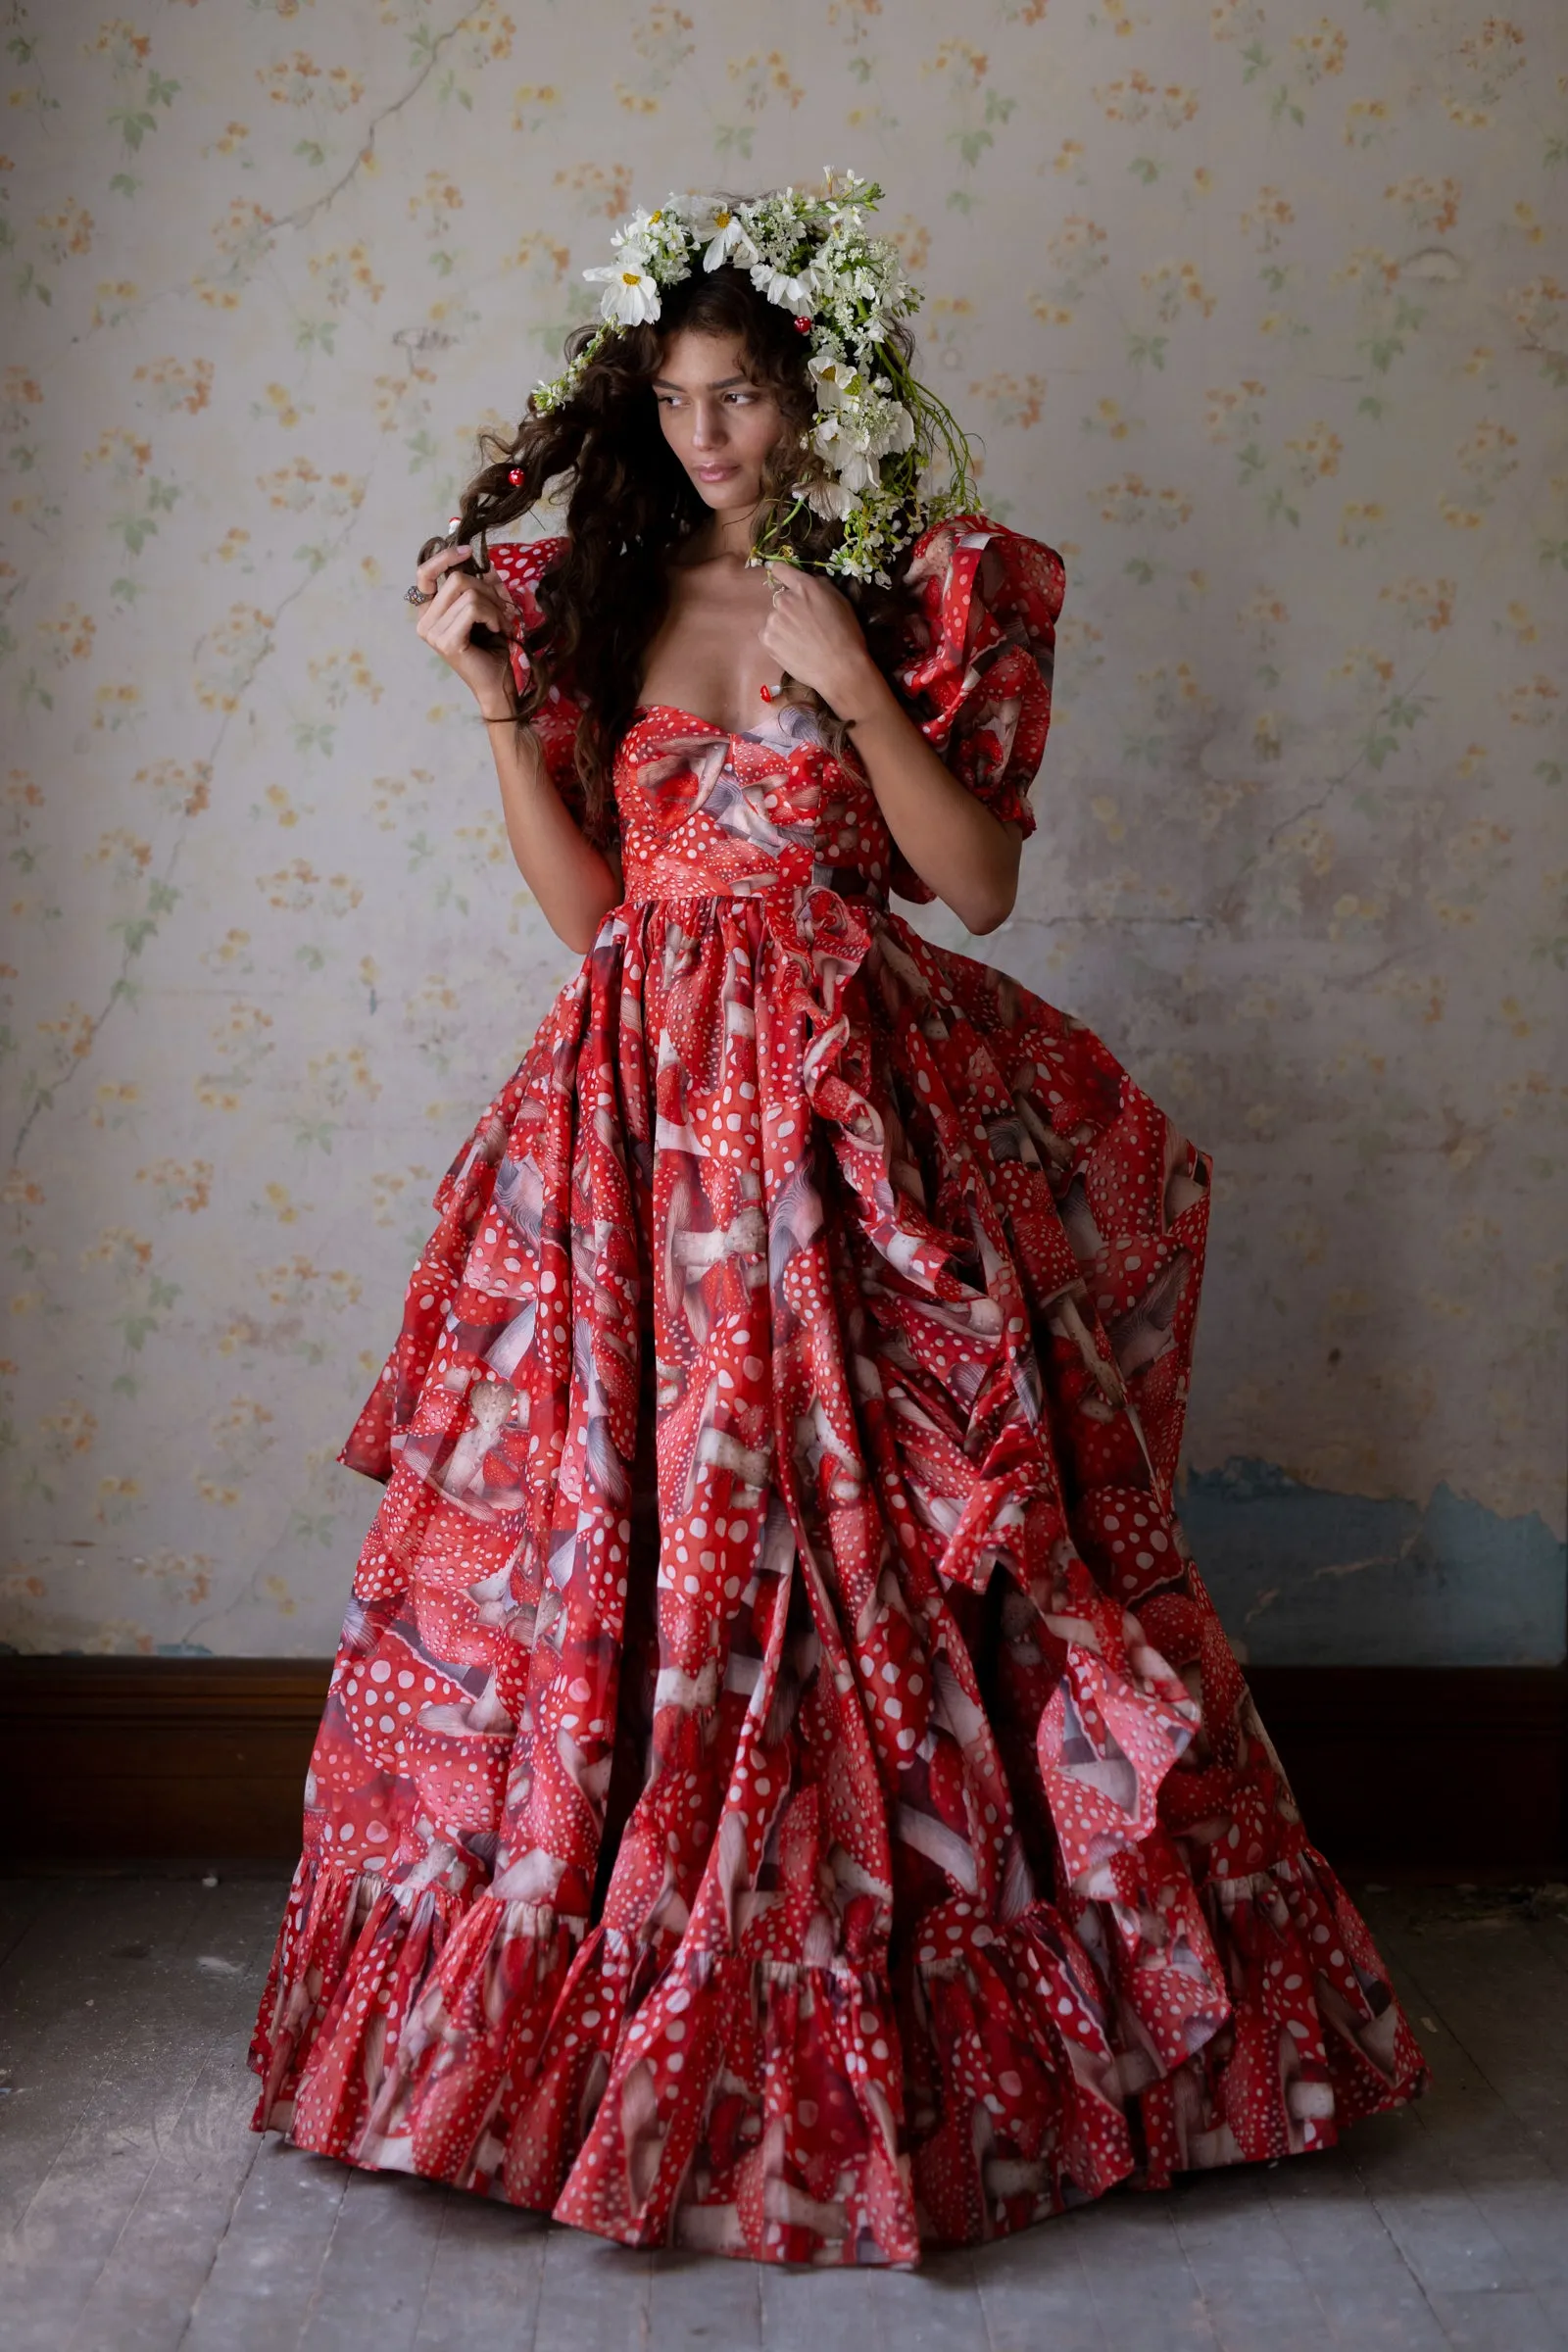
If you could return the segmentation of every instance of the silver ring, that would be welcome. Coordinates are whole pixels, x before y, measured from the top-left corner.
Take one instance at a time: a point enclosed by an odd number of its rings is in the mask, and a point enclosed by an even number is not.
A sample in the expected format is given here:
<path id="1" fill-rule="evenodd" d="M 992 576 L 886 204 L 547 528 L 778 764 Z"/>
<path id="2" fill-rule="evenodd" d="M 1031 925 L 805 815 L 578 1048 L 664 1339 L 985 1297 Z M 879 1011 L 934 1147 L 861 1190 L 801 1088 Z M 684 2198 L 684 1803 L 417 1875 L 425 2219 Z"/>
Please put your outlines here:
<path id="1" fill-rule="evenodd" d="M 415 606 L 420 606 L 433 600 L 432 596 L 416 584 L 409 587 L 405 593 L 407 602 Z"/>

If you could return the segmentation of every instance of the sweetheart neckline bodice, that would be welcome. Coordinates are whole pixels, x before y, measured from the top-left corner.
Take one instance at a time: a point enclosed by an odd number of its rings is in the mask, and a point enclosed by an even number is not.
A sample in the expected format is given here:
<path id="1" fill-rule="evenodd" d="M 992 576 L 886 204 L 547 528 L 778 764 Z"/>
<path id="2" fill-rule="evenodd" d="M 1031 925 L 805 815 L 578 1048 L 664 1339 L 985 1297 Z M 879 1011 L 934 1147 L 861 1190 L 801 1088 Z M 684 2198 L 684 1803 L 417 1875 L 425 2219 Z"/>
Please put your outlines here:
<path id="1" fill-rule="evenodd" d="M 661 702 L 653 705 L 640 704 L 633 707 L 632 717 L 635 722 L 662 713 L 688 720 L 709 731 L 715 737 L 729 741 L 746 740 L 766 740 L 758 736 L 751 730 L 726 730 L 716 722 L 686 708 Z"/>

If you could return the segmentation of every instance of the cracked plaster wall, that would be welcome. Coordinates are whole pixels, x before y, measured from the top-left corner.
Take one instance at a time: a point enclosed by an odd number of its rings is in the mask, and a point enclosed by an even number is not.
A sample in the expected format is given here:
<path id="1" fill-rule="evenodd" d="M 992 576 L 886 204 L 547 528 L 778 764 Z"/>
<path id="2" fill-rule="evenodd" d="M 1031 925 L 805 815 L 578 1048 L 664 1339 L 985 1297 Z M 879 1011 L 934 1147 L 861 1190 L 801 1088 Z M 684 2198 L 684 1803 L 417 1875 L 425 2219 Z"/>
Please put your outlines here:
<path id="1" fill-rule="evenodd" d="M 578 274 L 630 205 L 691 181 L 760 187 L 847 162 L 887 184 L 882 219 L 925 287 L 923 365 L 982 436 L 992 511 L 1062 547 L 1070 575 L 1057 709 L 1016 916 L 980 951 L 1091 1021 L 1217 1161 L 1216 1227 L 1190 1428 L 1190 1525 L 1233 1633 L 1254 1657 L 1515 1660 L 1562 1654 L 1561 1117 L 1544 1025 L 1562 959 L 1562 584 L 1568 560 L 1568 298 L 1561 239 L 1567 36 L 1552 7 L 1171 5 L 999 0 L 969 26 L 923 4 L 425 7 L 412 0 L 136 8 L 121 20 L 73 4 L 9 10 L 3 689 L 7 708 L 7 1496 L 1 1635 L 18 1647 L 318 1653 L 331 1647 L 371 1494 L 330 1458 L 387 1344 L 436 1176 L 570 965 L 507 862 L 481 735 L 411 632 L 401 594 L 417 542 L 444 517 L 482 418 L 511 415 L 591 299 Z"/>

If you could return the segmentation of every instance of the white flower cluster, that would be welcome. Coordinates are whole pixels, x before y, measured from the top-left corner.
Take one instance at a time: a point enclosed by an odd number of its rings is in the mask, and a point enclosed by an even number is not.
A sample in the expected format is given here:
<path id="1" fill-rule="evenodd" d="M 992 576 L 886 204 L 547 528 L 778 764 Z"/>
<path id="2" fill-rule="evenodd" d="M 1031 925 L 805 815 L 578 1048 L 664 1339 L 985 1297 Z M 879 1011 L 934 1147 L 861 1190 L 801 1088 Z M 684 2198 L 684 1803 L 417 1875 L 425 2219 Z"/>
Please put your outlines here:
<path id="1" fill-rule="evenodd" d="M 604 284 L 601 326 L 561 375 L 536 387 L 531 406 L 541 415 L 568 400 L 611 334 L 660 318 L 662 290 L 687 278 L 700 256 L 704 269 L 743 267 L 765 297 L 791 312 L 808 342 L 808 367 L 817 390 L 817 409 L 803 441 L 820 459 L 825 477 L 808 483 L 797 504 L 844 524 L 840 543 L 826 560 L 826 569 L 888 584 L 887 562 L 931 519 L 975 502 L 964 438 L 943 404 L 911 377 L 887 336 L 893 325 L 918 309 L 921 295 L 905 276 L 893 243 L 866 233 L 863 215 L 882 195 L 878 184 L 826 169 L 821 192 L 785 191 L 732 207 L 716 199 L 669 197 L 658 211 L 639 211 L 612 236 L 616 260 L 582 273 Z M 787 515 L 753 552 L 752 560 L 790 555 Z M 923 490 L 923 476 L 940 450 L 953 479 L 935 496 Z"/>

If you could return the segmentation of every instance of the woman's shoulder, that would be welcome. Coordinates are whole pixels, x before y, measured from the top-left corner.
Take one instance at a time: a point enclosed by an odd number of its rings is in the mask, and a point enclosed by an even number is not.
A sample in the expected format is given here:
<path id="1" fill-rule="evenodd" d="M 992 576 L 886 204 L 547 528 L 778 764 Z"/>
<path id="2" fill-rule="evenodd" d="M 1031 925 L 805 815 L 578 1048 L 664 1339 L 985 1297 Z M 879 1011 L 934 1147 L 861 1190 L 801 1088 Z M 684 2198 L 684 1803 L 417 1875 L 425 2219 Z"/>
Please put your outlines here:
<path id="1" fill-rule="evenodd" d="M 1049 674 L 1065 584 L 1064 564 L 1054 548 L 976 511 L 949 516 L 927 526 L 913 543 L 903 578 L 901 642 L 893 681 L 908 697 L 945 707 L 971 687 L 976 662 L 989 663 L 1009 646 L 1028 654 Z"/>
<path id="2" fill-rule="evenodd" d="M 891 682 L 934 751 L 977 799 L 1027 838 L 1036 823 L 1027 796 L 1041 761 L 1050 721 L 1056 620 L 1063 597 L 1064 571 L 1059 554 L 1046 544 L 977 512 L 950 515 L 927 527 L 914 542 L 906 571 L 902 642 Z M 900 881 L 894 886 L 916 901 L 931 896 L 929 885 Z"/>
<path id="3" fill-rule="evenodd" d="M 1052 628 L 1059 614 L 1065 590 L 1065 568 L 1059 553 L 1046 543 L 977 511 L 945 517 L 927 526 L 914 541 L 903 580 L 911 601 L 930 619 L 949 607 L 981 604 L 999 618 L 1015 615 L 1036 629 Z"/>

